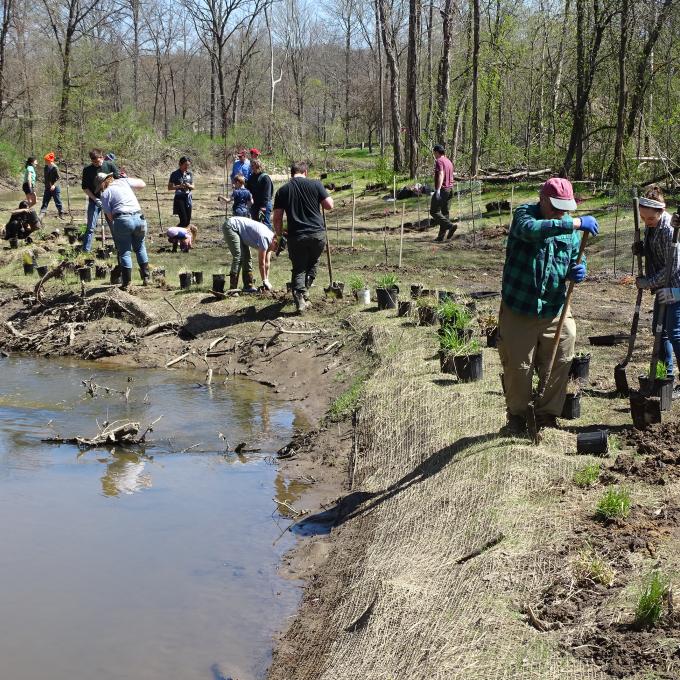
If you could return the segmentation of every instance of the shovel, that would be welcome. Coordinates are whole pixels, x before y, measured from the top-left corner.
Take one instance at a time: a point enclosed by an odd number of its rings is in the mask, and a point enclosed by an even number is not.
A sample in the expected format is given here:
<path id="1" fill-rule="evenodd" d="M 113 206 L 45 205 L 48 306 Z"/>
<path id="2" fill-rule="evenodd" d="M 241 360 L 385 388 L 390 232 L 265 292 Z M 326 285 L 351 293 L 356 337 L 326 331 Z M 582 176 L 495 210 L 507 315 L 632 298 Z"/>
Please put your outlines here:
<path id="1" fill-rule="evenodd" d="M 634 350 L 639 321 L 641 305 L 642 301 L 643 289 L 639 289 L 637 295 L 627 354 L 622 362 L 615 367 L 614 378 L 617 393 L 625 397 L 629 397 L 629 388 L 625 369 L 631 358 Z M 635 243 L 641 243 L 641 237 L 639 211 L 639 201 L 636 188 L 633 188 L 633 195 L 635 232 Z M 643 272 L 642 254 L 637 254 L 638 276 L 643 277 Z"/>
<path id="2" fill-rule="evenodd" d="M 548 383 L 550 379 L 560 342 L 561 334 L 569 307 L 575 284 L 575 281 L 570 281 L 567 290 L 567 292 L 553 340 L 551 356 L 545 375 L 539 384 L 537 396 L 533 403 L 529 403 L 527 418 L 527 429 L 531 439 L 534 443 L 538 443 L 538 431 L 535 414 L 535 403 L 543 397 Z M 580 264 L 582 260 L 586 243 L 589 233 L 585 231 L 582 236 L 576 264 Z M 534 362 L 535 360 L 536 352 L 534 352 Z"/>
<path id="3" fill-rule="evenodd" d="M 329 240 L 326 222 L 325 211 L 322 206 L 322 215 L 324 224 L 324 228 L 326 232 L 326 248 L 327 261 L 329 276 L 329 287 L 325 288 L 324 292 L 327 296 L 339 298 L 343 297 L 343 286 L 341 286 L 333 280 L 333 276 Z"/>

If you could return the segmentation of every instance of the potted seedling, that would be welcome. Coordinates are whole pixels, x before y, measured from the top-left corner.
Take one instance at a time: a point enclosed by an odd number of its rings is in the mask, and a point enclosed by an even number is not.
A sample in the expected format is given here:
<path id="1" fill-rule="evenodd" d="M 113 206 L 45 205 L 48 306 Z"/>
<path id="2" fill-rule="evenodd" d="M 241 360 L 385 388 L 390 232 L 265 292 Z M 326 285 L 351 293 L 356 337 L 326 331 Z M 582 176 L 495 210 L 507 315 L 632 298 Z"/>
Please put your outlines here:
<path id="1" fill-rule="evenodd" d="M 486 315 L 488 316 L 481 317 L 479 321 L 482 331 L 487 340 L 487 347 L 497 347 L 498 323 L 497 317 L 493 315 Z"/>
<path id="2" fill-rule="evenodd" d="M 651 383 L 648 375 L 639 375 L 640 392 L 649 395 L 659 397 L 661 411 L 670 410 L 672 405 L 673 381 L 673 376 L 668 375 L 665 363 L 657 360 L 655 372 L 655 377 Z"/>
<path id="3" fill-rule="evenodd" d="M 587 381 L 589 374 L 589 367 L 591 356 L 589 353 L 581 352 L 577 352 L 573 357 L 569 372 L 569 377 L 585 382 Z"/>
<path id="4" fill-rule="evenodd" d="M 413 300 L 418 299 L 422 294 L 424 286 L 421 284 L 412 284 L 410 287 L 410 295 Z"/>
<path id="5" fill-rule="evenodd" d="M 203 281 L 203 272 L 201 271 L 195 271 L 193 272 L 192 273 L 192 279 L 196 286 L 197 285 L 202 285 Z"/>
<path id="6" fill-rule="evenodd" d="M 580 418 L 581 413 L 580 404 L 580 400 L 581 396 L 580 391 L 580 385 L 577 379 L 571 379 L 568 384 L 565 400 L 561 415 L 562 418 L 571 420 Z"/>
<path id="7" fill-rule="evenodd" d="M 459 336 L 456 328 L 446 326 L 439 332 L 440 346 L 440 365 L 442 372 L 455 374 L 461 382 L 473 382 L 483 379 L 483 367 L 482 354 L 477 340 L 466 341 Z"/>
<path id="8" fill-rule="evenodd" d="M 416 302 L 417 316 L 419 325 L 436 325 L 438 319 L 437 310 L 437 303 L 435 297 L 420 297 Z"/>
<path id="9" fill-rule="evenodd" d="M 396 309 L 399 291 L 398 283 L 399 279 L 395 274 L 389 273 L 379 277 L 376 281 L 377 285 L 376 290 L 377 301 L 379 310 L 392 309 Z"/>
<path id="10" fill-rule="evenodd" d="M 348 280 L 349 285 L 353 295 L 357 301 L 361 304 L 367 305 L 370 304 L 370 290 L 366 285 L 365 280 L 361 277 L 357 275 L 351 275 Z"/>
<path id="11" fill-rule="evenodd" d="M 225 285 L 225 274 L 221 273 L 212 275 L 212 290 L 219 293 L 223 293 Z"/>
<path id="12" fill-rule="evenodd" d="M 449 298 L 439 305 L 437 309 L 437 315 L 440 321 L 442 328 L 452 327 L 462 341 L 466 342 L 471 340 L 473 335 L 472 322 L 472 317 L 466 307 L 455 302 Z"/>
<path id="13" fill-rule="evenodd" d="M 191 286 L 192 278 L 192 273 L 187 271 L 183 271 L 179 273 L 180 289 L 187 289 Z"/>
<path id="14" fill-rule="evenodd" d="M 412 300 L 400 300 L 398 303 L 398 310 L 397 317 L 405 317 L 410 315 L 413 308 L 413 304 Z"/>

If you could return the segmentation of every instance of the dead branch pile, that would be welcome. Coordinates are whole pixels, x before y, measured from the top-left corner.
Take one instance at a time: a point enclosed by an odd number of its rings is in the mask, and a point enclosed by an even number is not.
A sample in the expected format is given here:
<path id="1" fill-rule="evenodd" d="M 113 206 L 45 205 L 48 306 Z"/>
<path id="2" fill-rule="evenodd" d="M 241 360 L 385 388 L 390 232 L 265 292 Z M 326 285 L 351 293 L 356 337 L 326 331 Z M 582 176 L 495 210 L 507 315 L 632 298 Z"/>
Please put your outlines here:
<path id="1" fill-rule="evenodd" d="M 83 449 L 114 445 L 121 446 L 139 446 L 145 444 L 147 434 L 153 431 L 153 427 L 162 416 L 153 421 L 139 436 L 140 424 L 136 422 L 115 421 L 111 423 L 104 423 L 97 434 L 90 438 L 80 436 L 66 437 L 57 436 L 45 438 L 41 441 L 48 443 L 65 444 L 71 444 Z"/>

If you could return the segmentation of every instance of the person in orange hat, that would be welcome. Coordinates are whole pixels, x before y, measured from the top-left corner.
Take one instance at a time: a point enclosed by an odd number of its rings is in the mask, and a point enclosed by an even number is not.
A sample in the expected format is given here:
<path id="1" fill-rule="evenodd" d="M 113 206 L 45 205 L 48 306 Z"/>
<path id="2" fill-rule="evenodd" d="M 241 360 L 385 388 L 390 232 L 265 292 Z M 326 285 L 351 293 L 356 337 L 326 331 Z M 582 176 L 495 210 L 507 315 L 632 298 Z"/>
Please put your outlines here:
<path id="1" fill-rule="evenodd" d="M 45 215 L 50 201 L 52 198 L 58 211 L 58 217 L 62 220 L 64 215 L 60 192 L 60 188 L 58 184 L 60 177 L 58 168 L 55 163 L 55 156 L 54 152 L 49 152 L 43 157 L 46 163 L 44 167 L 44 178 L 45 188 L 40 213 L 41 218 Z"/>

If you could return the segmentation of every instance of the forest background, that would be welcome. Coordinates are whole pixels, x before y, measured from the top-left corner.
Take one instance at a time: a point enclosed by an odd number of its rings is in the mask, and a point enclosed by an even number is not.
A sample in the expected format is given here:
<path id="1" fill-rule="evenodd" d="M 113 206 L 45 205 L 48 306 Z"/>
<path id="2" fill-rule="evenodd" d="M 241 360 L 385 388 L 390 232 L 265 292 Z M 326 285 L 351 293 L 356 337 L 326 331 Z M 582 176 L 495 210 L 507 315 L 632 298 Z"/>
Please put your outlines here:
<path id="1" fill-rule="evenodd" d="M 17 178 L 26 156 L 52 150 L 75 165 L 86 161 L 88 147 L 99 146 L 125 160 L 127 167 L 139 172 L 158 166 L 173 166 L 180 154 L 190 154 L 199 167 L 217 168 L 238 144 L 261 146 L 269 160 L 281 167 L 291 159 L 328 160 L 329 149 L 359 147 L 374 155 L 374 170 L 385 182 L 395 170 L 416 177 L 430 168 L 432 143 L 445 143 L 458 171 L 476 176 L 495 169 L 546 168 L 574 179 L 594 178 L 619 184 L 675 173 L 680 115 L 678 27 L 678 0 L 236 0 L 38 0 L 31 3 L 1 0 L 0 47 L 0 175 Z"/>

